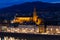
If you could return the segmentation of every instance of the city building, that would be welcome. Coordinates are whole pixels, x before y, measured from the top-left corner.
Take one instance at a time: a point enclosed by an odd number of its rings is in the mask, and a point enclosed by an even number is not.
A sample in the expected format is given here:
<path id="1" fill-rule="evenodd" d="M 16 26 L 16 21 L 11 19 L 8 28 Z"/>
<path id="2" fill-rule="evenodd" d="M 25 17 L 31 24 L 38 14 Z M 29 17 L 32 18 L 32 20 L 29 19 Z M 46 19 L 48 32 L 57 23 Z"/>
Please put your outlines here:
<path id="1" fill-rule="evenodd" d="M 42 19 L 38 17 L 36 10 L 36 8 L 34 8 L 33 15 L 32 17 L 27 17 L 29 16 L 25 17 L 27 16 L 22 17 L 17 15 L 11 22 L 11 23 L 15 23 L 24 24 L 24 22 L 27 22 L 30 26 L 29 22 L 31 22 L 35 23 L 38 27 L 36 28 L 39 28 L 39 33 L 41 33 L 41 27 L 42 28 L 44 29 L 42 31 L 45 32 L 45 28 L 39 25 L 42 24 L 43 19 L 42 21 Z M 32 25 L 33 25 L 33 24 L 32 23 Z"/>
<path id="2" fill-rule="evenodd" d="M 21 17 L 19 16 L 14 18 L 11 23 L 21 23 L 28 22 L 32 21 L 33 22 L 37 24 L 35 25 L 40 25 L 42 21 L 42 19 L 40 18 L 38 18 L 36 10 L 36 8 L 34 8 L 33 17 Z"/>

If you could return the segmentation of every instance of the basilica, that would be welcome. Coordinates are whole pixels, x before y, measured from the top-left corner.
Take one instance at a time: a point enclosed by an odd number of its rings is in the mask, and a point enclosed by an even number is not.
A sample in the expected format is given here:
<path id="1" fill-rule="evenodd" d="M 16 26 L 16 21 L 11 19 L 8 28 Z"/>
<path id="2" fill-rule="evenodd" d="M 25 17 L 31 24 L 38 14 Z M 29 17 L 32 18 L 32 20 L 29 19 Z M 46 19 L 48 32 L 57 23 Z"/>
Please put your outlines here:
<path id="1" fill-rule="evenodd" d="M 30 17 L 26 16 L 28 17 L 23 17 L 19 16 L 14 18 L 12 21 L 12 23 L 21 23 L 28 22 L 32 21 L 33 22 L 37 25 L 40 25 L 42 21 L 42 19 L 40 18 L 38 18 L 36 10 L 36 8 L 34 8 L 33 17 Z"/>

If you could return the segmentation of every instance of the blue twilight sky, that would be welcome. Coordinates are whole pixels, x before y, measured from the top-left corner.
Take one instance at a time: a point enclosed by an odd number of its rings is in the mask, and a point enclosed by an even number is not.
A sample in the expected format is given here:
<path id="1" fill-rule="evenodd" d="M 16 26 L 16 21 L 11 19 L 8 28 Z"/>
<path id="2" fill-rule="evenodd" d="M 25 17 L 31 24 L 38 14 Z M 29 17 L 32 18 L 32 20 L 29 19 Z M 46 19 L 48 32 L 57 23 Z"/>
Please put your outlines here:
<path id="1" fill-rule="evenodd" d="M 25 2 L 29 2 L 38 1 L 46 2 L 53 3 L 60 3 L 60 0 L 0 0 L 0 8 L 2 8 L 7 7 L 12 5 L 19 4 L 20 2 L 20 4 Z"/>

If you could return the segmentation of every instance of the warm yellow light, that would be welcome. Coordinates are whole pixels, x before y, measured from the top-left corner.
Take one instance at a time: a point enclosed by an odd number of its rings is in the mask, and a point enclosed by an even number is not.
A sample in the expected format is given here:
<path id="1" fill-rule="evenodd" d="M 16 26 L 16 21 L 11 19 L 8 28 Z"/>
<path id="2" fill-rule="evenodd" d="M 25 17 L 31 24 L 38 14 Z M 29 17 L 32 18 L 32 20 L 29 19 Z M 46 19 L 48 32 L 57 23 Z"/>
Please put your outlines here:
<path id="1" fill-rule="evenodd" d="M 33 17 L 15 17 L 15 18 L 12 23 L 15 22 L 13 23 L 18 23 L 16 22 L 20 23 L 32 21 L 36 23 L 38 25 L 40 25 L 42 20 L 38 18 L 37 14 L 36 13 L 36 8 L 34 8 Z"/>
<path id="2" fill-rule="evenodd" d="M 39 25 L 41 24 L 41 19 L 37 19 L 37 20 L 36 24 Z"/>

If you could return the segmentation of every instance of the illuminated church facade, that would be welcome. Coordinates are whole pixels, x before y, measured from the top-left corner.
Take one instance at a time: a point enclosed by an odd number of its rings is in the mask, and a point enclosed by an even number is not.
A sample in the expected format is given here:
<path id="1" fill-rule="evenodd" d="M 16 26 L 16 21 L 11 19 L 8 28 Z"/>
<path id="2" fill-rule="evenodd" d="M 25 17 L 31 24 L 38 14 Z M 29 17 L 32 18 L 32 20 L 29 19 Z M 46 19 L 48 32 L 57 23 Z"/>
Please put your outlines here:
<path id="1" fill-rule="evenodd" d="M 22 17 L 18 16 L 20 17 L 15 17 L 12 21 L 12 23 L 21 23 L 33 21 L 36 25 L 40 25 L 42 21 L 42 19 L 40 18 L 38 18 L 36 10 L 36 8 L 34 8 L 33 17 Z"/>

